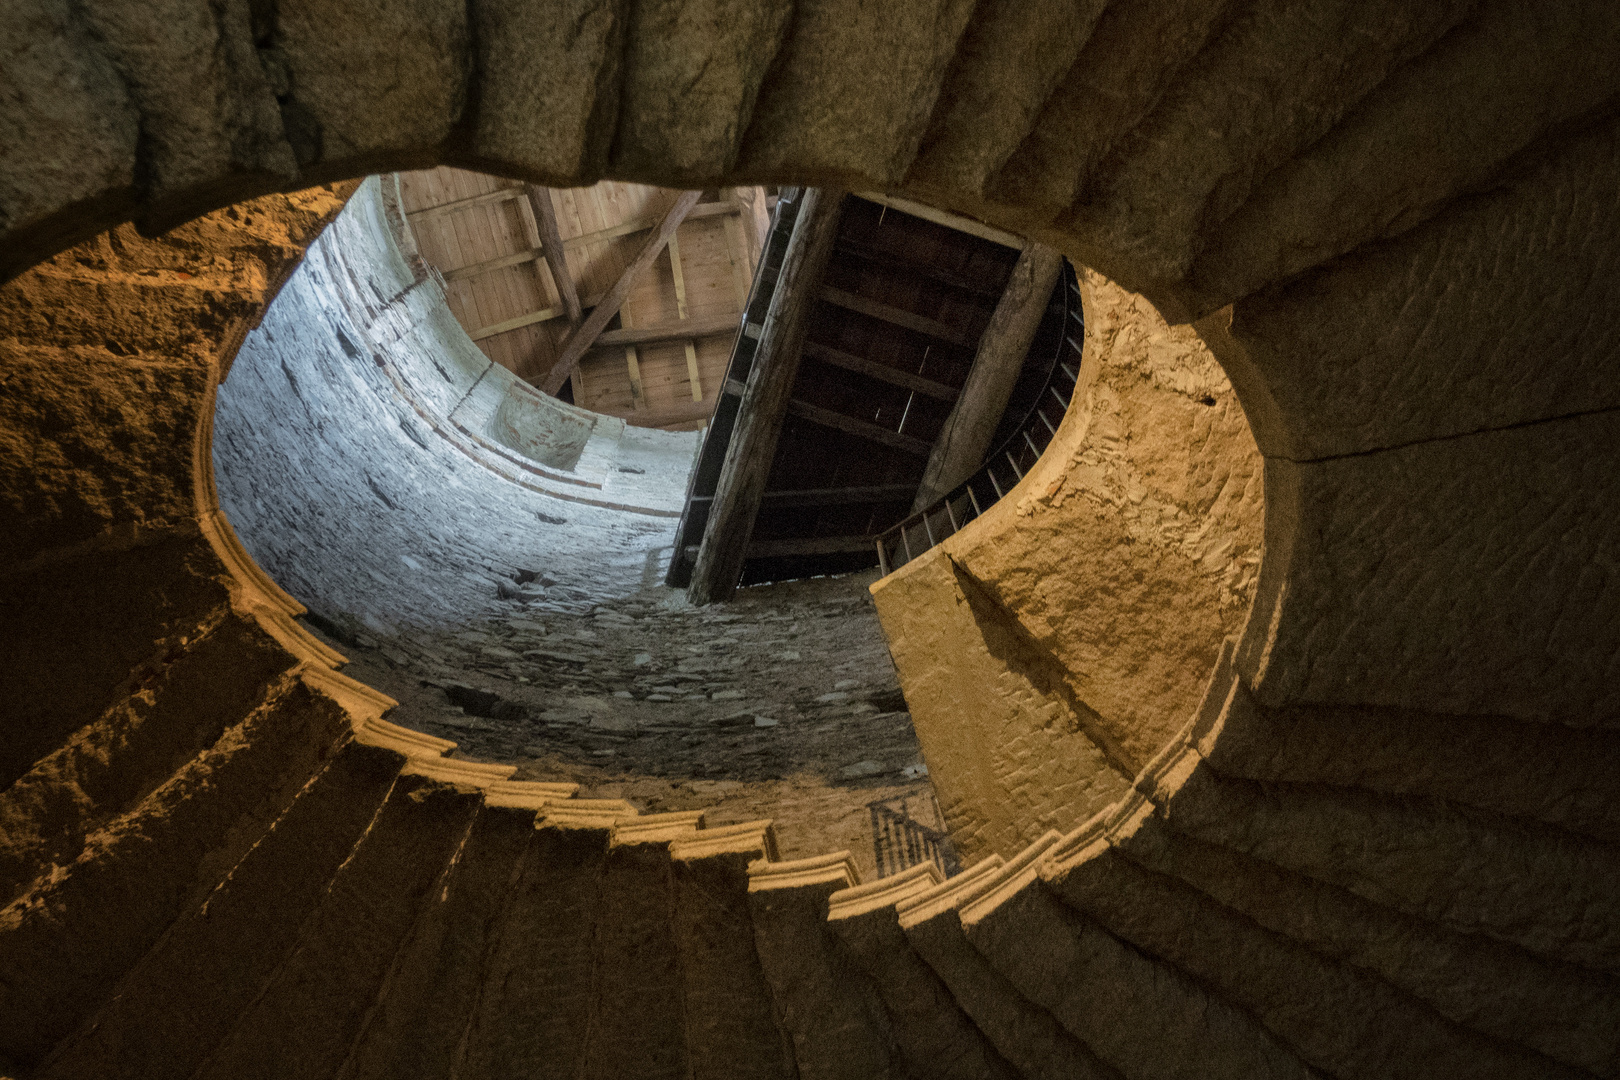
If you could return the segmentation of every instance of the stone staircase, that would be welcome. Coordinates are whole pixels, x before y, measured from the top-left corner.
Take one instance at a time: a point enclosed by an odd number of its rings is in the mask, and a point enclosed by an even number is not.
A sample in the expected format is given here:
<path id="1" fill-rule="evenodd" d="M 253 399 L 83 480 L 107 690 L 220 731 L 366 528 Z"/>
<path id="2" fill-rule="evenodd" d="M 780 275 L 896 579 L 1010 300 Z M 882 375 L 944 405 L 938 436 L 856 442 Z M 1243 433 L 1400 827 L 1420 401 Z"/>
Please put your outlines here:
<path id="1" fill-rule="evenodd" d="M 511 781 L 512 768 L 450 759 L 453 744 L 388 724 L 378 697 L 327 668 L 311 665 L 278 678 L 240 720 L 207 733 L 179 721 L 100 748 L 99 769 L 147 792 L 125 812 L 84 824 L 78 852 L 55 850 L 35 878 L 15 858 L 0 927 L 0 1012 L 9 1017 L 1 1050 L 16 1075 L 39 1078 L 728 1077 L 1374 1078 L 1614 1076 L 1620 1069 L 1620 953 L 1610 883 L 1620 878 L 1613 801 L 1459 784 L 1490 753 L 1520 756 L 1567 779 L 1591 771 L 1613 736 L 1500 730 L 1438 743 L 1421 726 L 1343 722 L 1335 743 L 1309 739 L 1309 717 L 1279 728 L 1234 681 L 1216 679 L 1202 715 L 1139 776 L 1130 797 L 1067 836 L 1050 833 L 1010 860 L 993 857 L 944 882 L 932 864 L 861 884 L 845 852 L 782 863 L 768 821 L 705 828 L 702 812 L 640 815 L 625 801 L 575 798 L 572 785 Z M 4 793 L 8 837 L 49 835 L 72 811 L 26 795 L 77 767 L 82 791 L 97 784 L 87 742 L 72 739 Z M 183 711 L 180 672 L 150 700 L 152 719 Z"/>
<path id="2" fill-rule="evenodd" d="M 894 7 L 833 0 L 728 26 L 597 6 L 562 33 L 533 5 L 394 5 L 374 20 L 337 5 L 286 5 L 268 28 L 201 13 L 207 33 L 156 33 L 135 8 L 20 5 L 6 98 L 3 274 L 21 273 L 1 298 L 0 609 L 6 737 L 0 756 L 0 1073 L 14 1077 L 706 1076 L 895 1077 L 1609 1077 L 1620 1073 L 1620 969 L 1614 543 L 1620 496 L 1610 319 L 1616 293 L 1616 67 L 1620 30 L 1612 4 L 1093 2 L 1055 26 L 1047 4 L 953 0 Z M 1203 711 L 1097 819 L 941 883 L 924 870 L 859 884 L 840 857 L 774 862 L 767 825 L 705 829 L 693 815 L 645 817 L 446 757 L 450 745 L 386 723 L 387 700 L 335 672 L 343 659 L 299 631 L 297 607 L 241 553 L 210 489 L 209 418 L 220 369 L 340 201 L 333 192 L 259 199 L 147 240 L 116 224 L 138 214 L 150 232 L 250 193 L 439 160 L 567 184 L 607 174 L 692 187 L 762 180 L 904 191 L 1042 238 L 1204 328 L 1239 388 L 1267 462 L 1267 564 L 1246 650 L 1216 671 Z"/>

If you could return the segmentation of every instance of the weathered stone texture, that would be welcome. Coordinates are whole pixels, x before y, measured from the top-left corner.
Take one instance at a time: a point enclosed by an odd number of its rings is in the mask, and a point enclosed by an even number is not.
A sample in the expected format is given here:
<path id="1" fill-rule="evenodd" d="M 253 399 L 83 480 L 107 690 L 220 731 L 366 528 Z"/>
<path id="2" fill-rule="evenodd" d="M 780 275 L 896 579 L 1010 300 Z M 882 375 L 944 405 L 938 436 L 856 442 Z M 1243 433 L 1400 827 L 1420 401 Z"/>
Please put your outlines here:
<path id="1" fill-rule="evenodd" d="M 1620 258 L 1609 239 L 1620 229 L 1620 125 L 1610 120 L 1572 141 L 1557 155 L 1511 179 L 1503 188 L 1464 202 L 1400 237 L 1364 248 L 1290 284 L 1250 297 L 1201 325 L 1218 356 L 1244 388 L 1255 387 L 1255 437 L 1266 454 L 1297 459 L 1326 458 L 1620 406 L 1620 390 L 1612 376 L 1612 358 L 1620 347 L 1620 329 L 1601 313 L 1620 310 Z"/>
<path id="2" fill-rule="evenodd" d="M 973 525 L 873 589 L 918 732 L 958 842 L 969 857 L 994 851 L 1007 856 L 1048 828 L 1070 829 L 1118 798 L 1127 782 L 1192 715 L 1223 638 L 1239 633 L 1253 593 L 1260 559 L 1262 493 L 1259 461 L 1240 406 L 1215 361 L 1190 330 L 1168 328 L 1147 302 L 1089 271 L 1085 277 L 1087 338 L 1080 391 L 1054 443 L 1017 489 Z"/>
<path id="3" fill-rule="evenodd" d="M 163 0 L 135 5 L 95 0 L 83 5 L 85 20 L 126 82 L 140 119 L 139 167 L 146 197 L 160 204 L 187 193 L 187 188 L 203 188 L 229 181 L 233 173 L 261 174 L 256 182 L 266 188 L 295 181 L 298 166 L 285 135 L 276 98 L 255 51 L 247 0 L 211 3 L 206 0 Z"/>
<path id="4" fill-rule="evenodd" d="M 614 173 L 625 178 L 649 177 L 660 184 L 699 184 L 732 166 L 759 91 L 791 18 L 790 0 L 698 0 L 637 0 L 630 15 L 612 163 Z"/>
<path id="5" fill-rule="evenodd" d="M 895 7 L 876 7 L 861 0 L 818 0 L 797 5 L 771 76 L 759 96 L 737 163 L 737 173 L 767 181 L 810 182 L 849 190 L 889 187 L 900 180 L 916 153 L 955 50 L 974 6 L 969 0 L 934 0 Z"/>
<path id="6" fill-rule="evenodd" d="M 1035 125 L 1043 107 L 1071 66 L 1105 6 L 1102 0 L 1031 3 L 1026 0 L 997 0 L 979 5 L 945 81 L 919 155 L 907 176 L 908 184 L 981 196 L 988 178 L 1006 163 Z"/>
<path id="7" fill-rule="evenodd" d="M 1267 178 L 1244 206 L 1210 236 L 1190 274 L 1200 314 L 1378 238 L 1398 233 L 1434 214 L 1452 196 L 1490 184 L 1515 155 L 1557 135 L 1612 100 L 1620 88 L 1620 26 L 1606 0 L 1526 7 L 1508 0 L 1492 0 L 1427 53 L 1396 71 L 1321 141 Z"/>
<path id="8" fill-rule="evenodd" d="M 469 22 L 475 50 L 477 108 L 466 148 L 456 155 L 469 166 L 515 170 L 540 182 L 562 187 L 594 182 L 605 168 L 619 102 L 622 51 L 627 19 L 627 0 L 570 0 L 558 5 L 538 5 L 525 0 L 479 0 Z"/>
<path id="9" fill-rule="evenodd" d="M 1477 0 L 1414 3 L 1409 0 L 1340 0 L 1308 4 L 1274 0 L 1251 5 L 1203 49 L 1144 120 L 1117 144 L 1061 225 L 1084 236 L 1086 243 L 1130 265 L 1138 280 L 1173 281 L 1183 278 L 1206 229 L 1224 220 L 1246 200 L 1255 181 L 1320 138 L 1395 66 L 1426 49 L 1472 7 Z"/>
<path id="10" fill-rule="evenodd" d="M 1620 477 L 1606 456 L 1620 439 L 1620 413 L 1611 411 L 1301 465 L 1274 458 L 1267 462 L 1267 561 L 1238 663 L 1262 704 L 1326 703 L 1507 716 L 1612 727 L 1620 713 L 1620 606 L 1616 600 L 1616 537 L 1620 535 Z"/>
<path id="11" fill-rule="evenodd" d="M 98 50 L 66 0 L 21 0 L 0 9 L 0 41 L 6 42 L 0 67 L 0 163 L 0 229 L 11 236 L 0 259 L 0 281 L 61 249 L 116 223 L 133 204 L 138 120 L 125 84 L 104 53 Z M 40 228 L 59 234 L 54 239 L 29 234 Z M 47 227 L 54 216 L 57 229 Z"/>
<path id="12" fill-rule="evenodd" d="M 384 154 L 396 161 L 428 156 L 445 141 L 466 103 L 471 60 L 467 4 L 456 0 L 276 0 L 274 32 L 264 60 L 279 96 L 288 137 L 302 165 L 319 164 L 321 173 L 349 175 L 367 170 Z"/>
<path id="13" fill-rule="evenodd" d="M 1044 105 L 1034 126 L 989 185 L 989 194 L 1010 211 L 1044 223 L 1069 208 L 1114 144 L 1146 116 L 1185 66 L 1226 19 L 1231 0 L 1116 0 L 1106 6 L 1074 63 Z"/>

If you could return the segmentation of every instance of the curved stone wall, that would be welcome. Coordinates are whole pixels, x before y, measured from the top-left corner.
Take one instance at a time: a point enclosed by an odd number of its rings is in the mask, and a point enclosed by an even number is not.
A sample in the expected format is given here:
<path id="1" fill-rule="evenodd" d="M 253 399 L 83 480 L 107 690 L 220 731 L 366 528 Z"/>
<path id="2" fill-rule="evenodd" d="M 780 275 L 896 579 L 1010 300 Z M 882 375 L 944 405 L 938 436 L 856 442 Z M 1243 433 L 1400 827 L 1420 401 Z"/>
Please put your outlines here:
<path id="1" fill-rule="evenodd" d="M 1011 856 L 1052 828 L 1066 832 L 1123 797 L 1132 780 L 1193 716 L 1225 640 L 1242 633 L 1261 564 L 1263 467 L 1238 399 L 1214 358 L 1190 327 L 1169 327 L 1147 301 L 1090 270 L 1081 279 L 1087 336 L 1074 401 L 1043 458 L 1006 497 L 951 538 L 872 587 L 874 597 L 953 837 L 966 857 Z"/>
<path id="2" fill-rule="evenodd" d="M 222 507 L 260 565 L 296 596 L 391 634 L 389 624 L 458 621 L 505 607 L 496 590 L 522 568 L 541 568 L 558 583 L 556 603 L 613 599 L 641 588 L 649 559 L 667 558 L 699 435 L 634 428 L 538 394 L 478 351 L 450 314 L 431 276 L 416 277 L 394 243 L 380 178 L 366 182 L 315 244 L 259 327 L 249 334 L 218 393 L 214 426 L 214 468 Z M 389 565 L 374 565 L 380 550 L 395 554 Z"/>

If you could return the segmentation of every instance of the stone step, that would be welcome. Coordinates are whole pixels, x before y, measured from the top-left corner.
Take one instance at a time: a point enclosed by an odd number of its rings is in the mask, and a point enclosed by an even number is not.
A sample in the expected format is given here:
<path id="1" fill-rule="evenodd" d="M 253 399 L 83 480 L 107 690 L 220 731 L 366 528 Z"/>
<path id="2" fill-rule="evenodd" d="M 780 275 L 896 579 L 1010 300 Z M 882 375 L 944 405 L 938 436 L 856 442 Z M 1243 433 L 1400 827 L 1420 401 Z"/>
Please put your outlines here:
<path id="1" fill-rule="evenodd" d="M 1088 1046 L 1097 1057 L 1130 1080 L 1244 1080 L 1316 1077 L 1316 1073 L 1249 1014 L 1218 996 L 1169 963 L 1135 949 L 1066 905 L 1029 868 L 1001 878 L 992 890 L 964 907 L 959 915 L 966 939 L 1029 1001 L 1051 1013 L 1069 1033 Z"/>
<path id="2" fill-rule="evenodd" d="M 461 1046 L 484 986 L 486 957 L 515 886 L 527 869 L 535 839 L 535 809 L 494 805 L 487 788 L 485 799 L 442 887 L 430 894 L 397 957 L 392 970 L 358 1040 L 337 1076 L 343 1080 L 404 1079 L 454 1076 Z"/>
<path id="3" fill-rule="evenodd" d="M 768 982 L 756 946 L 749 901 L 749 866 L 756 863 L 767 865 L 778 856 L 772 822 L 763 820 L 705 829 L 669 844 L 674 870 L 674 940 L 680 960 L 683 1004 L 690 1073 L 693 1080 L 737 1078 L 776 1080 L 798 1076 L 790 1035 L 777 1024 Z"/>
<path id="4" fill-rule="evenodd" d="M 1537 956 L 1517 946 L 1458 931 L 1377 904 L 1354 893 L 1226 848 L 1182 836 L 1172 830 L 1142 828 L 1115 843 L 1135 863 L 1182 881 L 1257 925 L 1327 957 L 1376 975 L 1454 1021 L 1496 1039 L 1522 1044 L 1560 1062 L 1610 1076 L 1620 1069 L 1620 983 L 1611 976 Z"/>
<path id="5" fill-rule="evenodd" d="M 691 1073 L 682 995 L 683 979 L 681 956 L 675 940 L 676 889 L 670 843 L 697 834 L 702 824 L 701 812 L 648 815 L 615 823 L 602 872 L 602 893 L 595 919 L 593 999 L 589 1030 L 582 1049 L 581 1076 L 606 1080 L 653 1080 L 684 1077 Z"/>
<path id="6" fill-rule="evenodd" d="M 1440 716 L 1372 710 L 1295 707 L 1284 711 L 1266 709 L 1255 703 L 1241 682 L 1234 680 L 1218 718 L 1195 738 L 1197 749 L 1217 774 L 1238 779 L 1328 784 L 1391 794 L 1437 798 L 1508 816 L 1532 819 L 1609 844 L 1620 844 L 1620 774 L 1611 764 L 1620 759 L 1620 731 L 1490 717 Z"/>
<path id="7" fill-rule="evenodd" d="M 859 877 L 848 851 L 788 862 L 754 864 L 749 873 L 749 902 L 754 942 L 780 1025 L 792 1038 L 794 1060 L 801 1080 L 889 1080 L 905 1076 L 882 1003 L 872 985 L 844 953 L 827 928 L 828 896 L 859 884 Z"/>
<path id="8" fill-rule="evenodd" d="M 1116 142 L 1147 115 L 1187 64 L 1230 16 L 1235 5 L 1228 0 L 1113 0 L 1100 15 L 1077 58 L 1042 107 L 1038 119 L 1024 141 L 986 187 L 997 201 L 1020 204 L 1032 219 L 1045 223 L 1069 209 Z M 1097 108 L 1099 100 L 1108 100 L 1108 108 Z"/>
<path id="9" fill-rule="evenodd" d="M 1485 1036 L 1450 1020 L 1371 973 L 1321 955 L 1219 903 L 1183 880 L 1152 870 L 1128 857 L 1137 847 L 1152 848 L 1166 832 L 1148 801 L 1139 798 L 1128 812 L 1071 836 L 1040 871 L 1043 882 L 1058 898 L 1120 940 L 1175 967 L 1220 998 L 1249 1012 L 1313 1066 L 1344 1080 L 1498 1077 L 1575 1077 L 1583 1073 L 1518 1045 Z"/>
<path id="10" fill-rule="evenodd" d="M 1009 866 L 998 855 L 985 860 L 969 870 L 897 905 L 900 924 L 911 946 L 943 980 L 965 1012 L 1020 1074 L 1029 1078 L 1117 1080 L 1118 1072 L 1100 1060 L 1091 1049 L 1064 1029 L 1051 1013 L 1024 998 L 1013 984 L 967 941 L 962 929 L 960 908 L 1007 885 L 1010 881 L 1030 874 L 1061 837 L 1053 831 L 1030 846 Z"/>
<path id="11" fill-rule="evenodd" d="M 1026 0 L 1002 0 L 979 4 L 940 93 L 919 156 L 908 173 L 908 182 L 928 190 L 983 196 L 986 181 L 1005 164 L 1029 134 L 1053 90 L 1069 72 L 1106 4 L 1101 0 L 1031 3 Z"/>
<path id="12" fill-rule="evenodd" d="M 913 952 L 900 926 L 895 905 L 939 884 L 941 877 L 933 863 L 923 863 L 888 878 L 835 893 L 829 899 L 828 926 L 857 967 L 872 982 L 887 1013 L 893 1038 L 909 1070 L 916 1075 L 944 1078 L 1013 1078 L 1019 1074 L 957 1004 L 948 987 L 923 959 Z"/>
<path id="13" fill-rule="evenodd" d="M 252 620 L 230 613 L 170 659 L 154 663 L 133 692 L 36 763 L 0 794 L 0 903 L 10 901 L 31 884 L 40 867 L 70 865 L 81 852 L 87 835 L 130 810 L 216 741 L 233 719 L 246 716 L 262 703 L 266 690 L 295 660 Z"/>
<path id="14" fill-rule="evenodd" d="M 596 997 L 596 923 L 601 911 L 606 855 L 615 821 L 636 816 L 635 810 L 623 800 L 572 800 L 547 806 L 534 826 L 529 853 L 497 926 L 484 963 L 482 985 L 467 1031 L 456 1077 L 468 1080 L 504 1080 L 579 1077 Z"/>
<path id="15" fill-rule="evenodd" d="M 95 1076 L 112 1080 L 186 1080 L 259 993 L 296 942 L 300 927 L 325 895 L 335 873 L 374 820 L 405 760 L 392 752 L 351 742 L 338 752 L 198 908 L 177 922 L 120 985 L 116 996 L 55 1053 L 38 1074 L 42 1080 Z"/>
<path id="16" fill-rule="evenodd" d="M 923 0 L 897 8 L 877 9 L 859 0 L 832 0 L 811 6 L 795 5 L 785 38 L 755 104 L 735 167 L 738 175 L 811 178 L 853 190 L 889 190 L 898 184 L 912 161 L 974 5 L 968 0 Z M 838 101 L 837 112 L 826 112 L 826 104 Z"/>
<path id="17" fill-rule="evenodd" d="M 28 1070 L 108 999 L 117 983 L 148 952 L 171 923 L 202 902 L 228 871 L 284 812 L 350 726 L 349 714 L 327 695 L 313 691 L 306 678 L 291 676 L 277 684 L 261 707 L 225 731 L 221 738 L 125 815 L 90 836 L 78 858 L 0 911 L 0 1011 L 14 1020 L 0 1035 L 0 1056 Z"/>
<path id="18" fill-rule="evenodd" d="M 445 885 L 454 856 L 463 848 L 481 797 L 473 787 L 436 778 L 420 762 L 412 762 L 402 773 L 370 829 L 338 871 L 320 906 L 305 920 L 296 945 L 254 1003 L 242 1013 L 232 1031 L 195 1074 L 198 1080 L 254 1077 L 327 1076 L 336 1072 L 348 1055 L 407 936 L 425 904 Z"/>
<path id="19" fill-rule="evenodd" d="M 1255 782 L 1221 777 L 1195 753 L 1188 753 L 1145 780 L 1169 827 L 1186 836 L 1224 846 L 1360 895 L 1375 903 L 1465 933 L 1480 934 L 1519 946 L 1544 957 L 1612 974 L 1620 970 L 1620 913 L 1611 883 L 1620 879 L 1620 851 L 1555 828 L 1418 797 L 1396 797 L 1328 785 Z"/>

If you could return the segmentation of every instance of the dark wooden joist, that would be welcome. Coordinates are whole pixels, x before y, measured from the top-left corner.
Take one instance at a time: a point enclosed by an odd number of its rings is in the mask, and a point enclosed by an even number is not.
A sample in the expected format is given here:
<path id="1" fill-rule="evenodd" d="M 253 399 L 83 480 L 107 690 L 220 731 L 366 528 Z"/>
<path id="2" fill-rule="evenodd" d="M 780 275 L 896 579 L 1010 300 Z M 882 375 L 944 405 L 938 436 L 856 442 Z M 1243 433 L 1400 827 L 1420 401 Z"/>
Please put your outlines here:
<path id="1" fill-rule="evenodd" d="M 842 212 L 843 192 L 807 188 L 780 269 L 719 478 L 688 591 L 693 603 L 705 604 L 730 598 L 737 587 L 790 401 L 808 325 L 835 242 Z"/>
<path id="2" fill-rule="evenodd" d="M 577 363 L 605 329 L 607 324 L 625 302 L 635 282 L 654 262 L 667 244 L 669 239 L 701 197 L 701 191 L 683 192 L 665 216 L 653 236 L 648 239 L 634 261 L 628 266 L 602 300 L 564 342 L 560 355 L 540 385 L 546 393 L 555 395 L 568 379 Z"/>
<path id="3" fill-rule="evenodd" d="M 816 342 L 806 342 L 803 354 L 813 359 L 947 402 L 955 402 L 959 392 L 956 388 L 927 378 L 897 369 L 890 365 L 860 357 Z"/>
<path id="4" fill-rule="evenodd" d="M 788 407 L 790 414 L 806 420 L 897 449 L 916 456 L 925 457 L 930 454 L 933 446 L 929 442 L 868 422 L 798 400 L 791 400 Z"/>
<path id="5" fill-rule="evenodd" d="M 530 183 L 526 188 L 527 197 L 533 210 L 540 237 L 541 250 L 558 291 L 561 303 L 570 325 L 578 326 L 582 319 L 582 307 L 575 283 L 566 261 L 564 246 L 561 238 L 555 207 L 550 190 Z"/>
<path id="6" fill-rule="evenodd" d="M 1022 251 L 990 321 L 980 339 L 972 368 L 957 400 L 929 454 L 929 461 L 913 504 L 913 513 L 928 507 L 973 474 L 991 448 L 990 443 L 1005 410 L 1062 268 L 1061 253 L 1032 241 Z"/>
<path id="7" fill-rule="evenodd" d="M 821 289 L 821 299 L 834 305 L 872 317 L 965 348 L 972 348 L 975 344 L 972 338 L 955 328 L 935 320 L 877 301 L 855 295 L 846 291 L 827 286 Z"/>

